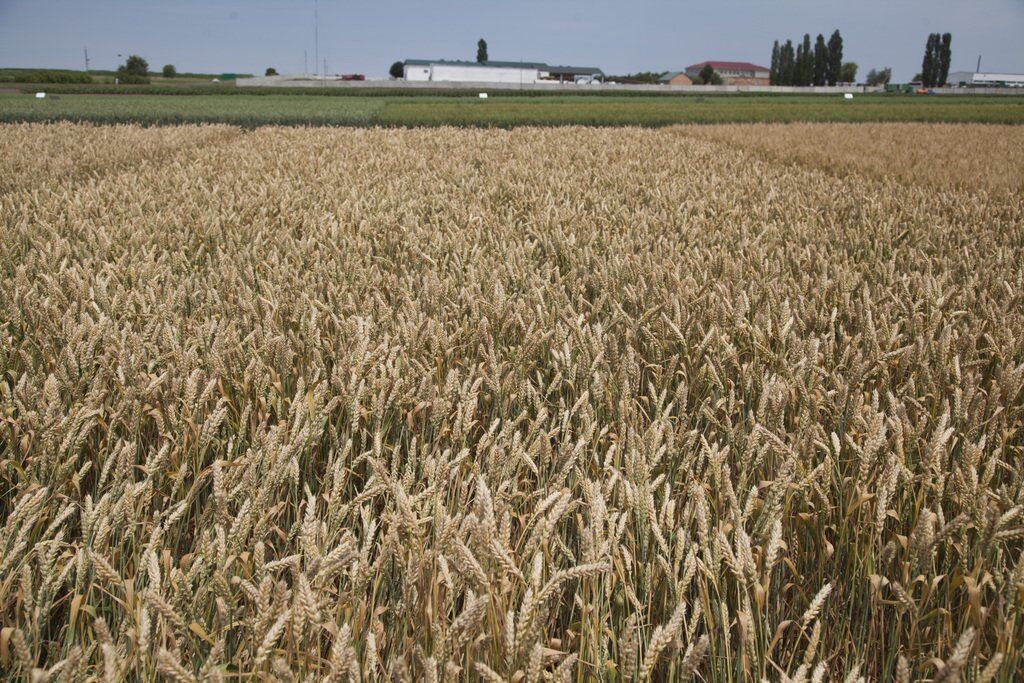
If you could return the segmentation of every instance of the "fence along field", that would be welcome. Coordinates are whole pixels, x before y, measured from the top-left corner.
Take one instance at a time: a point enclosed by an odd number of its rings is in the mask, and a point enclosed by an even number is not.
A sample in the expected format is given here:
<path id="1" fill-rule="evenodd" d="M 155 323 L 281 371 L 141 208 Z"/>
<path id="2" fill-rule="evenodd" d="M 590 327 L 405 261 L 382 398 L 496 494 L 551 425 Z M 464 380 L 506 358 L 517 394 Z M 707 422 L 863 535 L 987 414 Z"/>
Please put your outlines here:
<path id="1" fill-rule="evenodd" d="M 105 149 L 106 127 L 17 125 L 0 128 L 3 146 L 38 151 L 16 162 L 24 181 L 3 187 L 0 322 L 0 612 L 3 670 L 8 677 L 201 680 L 247 677 L 348 680 L 684 680 L 695 672 L 704 680 L 1010 680 L 1020 676 L 1024 580 L 1021 458 L 1024 199 L 971 182 L 931 185 L 778 160 L 737 141 L 635 129 L 398 130 L 266 128 L 234 135 L 206 127 L 174 128 L 179 150 L 153 156 L 161 138 L 126 128 L 124 150 L 52 166 L 46 152 Z M 965 157 L 1003 155 L 1011 145 L 981 150 L 966 131 L 942 139 Z M 907 126 L 901 139 L 928 145 L 935 128 Z M 804 133 L 830 141 L 832 128 L 811 128 Z"/>

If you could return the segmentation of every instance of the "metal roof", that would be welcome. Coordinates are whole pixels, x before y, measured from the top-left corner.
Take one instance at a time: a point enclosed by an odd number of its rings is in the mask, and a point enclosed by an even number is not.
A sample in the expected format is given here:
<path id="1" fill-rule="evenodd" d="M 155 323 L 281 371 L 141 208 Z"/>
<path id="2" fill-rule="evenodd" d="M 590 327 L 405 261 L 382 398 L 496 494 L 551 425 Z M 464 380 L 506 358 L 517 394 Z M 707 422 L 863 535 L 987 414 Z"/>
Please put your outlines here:
<path id="1" fill-rule="evenodd" d="M 545 63 L 537 62 L 498 61 L 492 60 L 481 62 L 462 60 L 446 60 L 406 59 L 403 64 L 420 66 L 439 65 L 474 67 L 485 67 L 531 69 L 536 69 L 555 73 L 581 75 L 603 74 L 602 69 L 591 67 L 557 66 L 551 66 Z"/>
<path id="2" fill-rule="evenodd" d="M 1019 73 L 999 72 L 975 72 L 973 75 L 976 80 L 1018 80 L 1024 78 L 1024 74 Z"/>
<path id="3" fill-rule="evenodd" d="M 723 69 L 747 71 L 771 71 L 768 67 L 762 66 L 747 62 L 717 61 L 712 60 L 698 63 L 686 67 L 686 72 L 697 71 L 708 65 L 715 69 Z"/>
<path id="4" fill-rule="evenodd" d="M 684 71 L 675 71 L 671 72 L 667 72 L 659 78 L 659 82 L 670 82 L 674 78 L 679 75 L 686 75 Z"/>
<path id="5" fill-rule="evenodd" d="M 595 75 L 604 73 L 601 69 L 594 67 L 555 66 L 549 66 L 545 65 L 544 68 L 550 73 L 580 75 Z"/>

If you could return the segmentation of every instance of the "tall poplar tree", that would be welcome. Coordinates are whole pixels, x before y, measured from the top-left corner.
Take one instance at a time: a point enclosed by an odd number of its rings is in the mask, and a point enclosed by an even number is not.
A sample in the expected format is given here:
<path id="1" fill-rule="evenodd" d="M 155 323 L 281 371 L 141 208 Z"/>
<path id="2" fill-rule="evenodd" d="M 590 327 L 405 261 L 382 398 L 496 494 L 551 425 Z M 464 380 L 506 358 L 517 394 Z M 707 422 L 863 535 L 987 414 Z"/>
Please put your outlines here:
<path id="1" fill-rule="evenodd" d="M 813 78 L 813 58 L 811 38 L 809 34 L 805 34 L 802 45 L 803 59 L 800 70 L 800 85 L 805 86 L 811 85 Z"/>
<path id="2" fill-rule="evenodd" d="M 951 61 L 951 33 L 946 32 L 941 37 L 941 44 L 939 50 L 939 63 L 938 82 L 935 84 L 940 87 L 946 85 L 949 73 Z"/>
<path id="3" fill-rule="evenodd" d="M 839 81 L 843 62 L 843 40 L 838 29 L 836 29 L 831 36 L 828 42 L 828 66 L 826 80 L 829 85 L 834 85 Z"/>
<path id="4" fill-rule="evenodd" d="M 827 72 L 829 59 L 828 48 L 822 34 L 818 34 L 814 47 L 813 62 L 813 85 L 818 86 L 826 85 L 827 80 Z"/>
<path id="5" fill-rule="evenodd" d="M 793 73 L 793 77 L 791 85 L 802 86 L 803 67 L 804 57 L 803 47 L 802 43 L 797 43 L 796 47 L 795 58 Z"/>
<path id="6" fill-rule="evenodd" d="M 780 50 L 779 41 L 775 40 L 773 45 L 771 58 L 770 75 L 770 85 L 779 85 Z"/>
<path id="7" fill-rule="evenodd" d="M 925 52 L 923 60 L 921 73 L 922 77 L 922 85 L 925 87 L 932 87 L 934 83 L 934 79 L 936 75 L 936 33 L 931 33 L 927 39 Z"/>
<path id="8" fill-rule="evenodd" d="M 791 86 L 796 84 L 796 64 L 794 47 L 791 40 L 787 39 L 786 43 L 781 53 L 780 60 L 780 76 L 781 84 Z"/>

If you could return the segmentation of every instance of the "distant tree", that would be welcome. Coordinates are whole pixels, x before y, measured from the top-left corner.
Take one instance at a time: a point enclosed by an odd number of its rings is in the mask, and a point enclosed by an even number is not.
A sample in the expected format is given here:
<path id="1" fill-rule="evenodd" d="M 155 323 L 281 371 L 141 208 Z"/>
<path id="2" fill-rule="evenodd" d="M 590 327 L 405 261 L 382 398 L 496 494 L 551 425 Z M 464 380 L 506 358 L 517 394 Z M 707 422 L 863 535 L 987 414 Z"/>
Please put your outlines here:
<path id="1" fill-rule="evenodd" d="M 132 76 L 145 77 L 148 75 L 148 61 L 137 55 L 130 55 L 127 59 L 125 63 L 118 68 L 119 73 Z"/>
<path id="2" fill-rule="evenodd" d="M 278 75 L 278 74 L 277 70 L 273 67 L 268 67 L 265 72 L 265 76 L 274 76 Z"/>
<path id="3" fill-rule="evenodd" d="M 827 43 L 821 33 L 812 46 L 810 34 L 805 34 L 802 41 L 794 45 L 792 40 L 788 40 L 782 45 L 775 41 L 772 52 L 772 65 L 770 69 L 770 82 L 775 85 L 801 86 L 834 84 L 841 79 L 843 42 L 839 31 L 835 30 Z"/>
<path id="4" fill-rule="evenodd" d="M 932 33 L 927 38 L 925 52 L 922 63 L 921 80 L 923 86 L 927 87 L 931 87 L 935 84 L 938 74 L 937 53 L 938 55 L 938 34 Z"/>
<path id="5" fill-rule="evenodd" d="M 172 78 L 176 77 L 177 73 L 175 68 L 173 64 L 168 64 L 163 66 L 162 71 L 162 75 L 166 78 Z"/>
<path id="6" fill-rule="evenodd" d="M 403 78 L 404 74 L 404 63 L 401 61 L 396 61 L 390 66 L 389 73 L 392 78 L 398 79 Z"/>
<path id="7" fill-rule="evenodd" d="M 942 34 L 939 49 L 938 59 L 939 65 L 937 82 L 936 85 L 941 86 L 946 85 L 949 73 L 951 58 L 951 35 L 949 32 Z"/>
<path id="8" fill-rule="evenodd" d="M 788 58 L 788 85 L 794 86 L 799 84 L 799 74 L 797 56 L 797 48 L 790 44 Z"/>
<path id="9" fill-rule="evenodd" d="M 487 43 L 482 37 L 477 44 L 477 52 L 476 61 L 479 63 L 483 63 L 488 61 L 488 48 Z"/>
<path id="10" fill-rule="evenodd" d="M 779 85 L 780 48 L 779 41 L 775 40 L 772 48 L 770 72 L 770 85 Z"/>
<path id="11" fill-rule="evenodd" d="M 881 69 L 871 69 L 866 76 L 866 84 L 869 86 L 883 86 L 889 83 L 891 79 L 891 67 L 885 67 Z"/>
<path id="12" fill-rule="evenodd" d="M 795 52 L 791 85 L 798 86 L 802 85 L 802 81 L 805 61 L 803 43 L 798 39 L 795 45 Z"/>
<path id="13" fill-rule="evenodd" d="M 804 57 L 803 48 L 803 44 L 799 43 L 796 46 L 796 51 L 792 77 L 792 81 L 790 85 L 800 86 L 803 85 L 802 81 Z"/>
<path id="14" fill-rule="evenodd" d="M 666 75 L 668 72 L 660 72 L 645 71 L 622 75 L 607 75 L 604 80 L 607 82 L 613 81 L 619 83 L 632 83 L 657 84 L 662 76 Z"/>
<path id="15" fill-rule="evenodd" d="M 780 52 L 780 84 L 790 86 L 795 85 L 796 77 L 796 62 L 794 48 L 791 40 L 787 40 Z"/>
<path id="16" fill-rule="evenodd" d="M 924 83 L 923 82 L 923 75 L 920 71 L 913 77 L 912 82 Z"/>
<path id="17" fill-rule="evenodd" d="M 662 76 L 666 75 L 667 72 L 638 72 L 631 75 L 627 75 L 627 78 L 631 78 L 637 82 L 644 83 L 657 84 Z"/>
<path id="18" fill-rule="evenodd" d="M 826 78 L 827 85 L 834 85 L 840 80 L 840 75 L 842 67 L 843 47 L 843 40 L 838 29 L 836 29 L 831 36 L 828 42 L 828 66 Z"/>
<path id="19" fill-rule="evenodd" d="M 801 72 L 801 85 L 808 86 L 813 83 L 814 67 L 814 61 L 812 42 L 809 34 L 805 34 L 802 45 L 804 54 L 804 60 Z"/>
<path id="20" fill-rule="evenodd" d="M 846 83 L 855 83 L 858 66 L 855 62 L 846 62 L 842 64 L 839 74 L 839 82 Z"/>
<path id="21" fill-rule="evenodd" d="M 805 34 L 803 41 L 797 48 L 796 69 L 795 85 L 806 86 L 811 85 L 813 78 L 813 56 L 811 42 L 809 34 Z"/>
<path id="22" fill-rule="evenodd" d="M 137 55 L 130 55 L 124 64 L 120 65 L 117 70 L 116 75 L 120 83 L 129 84 L 144 84 L 149 82 L 148 75 L 148 64 L 146 60 Z"/>
<path id="23" fill-rule="evenodd" d="M 719 74 L 714 69 L 710 64 L 706 64 L 701 70 L 697 77 L 701 80 L 701 84 L 708 85 L 721 85 L 723 81 Z"/>
<path id="24" fill-rule="evenodd" d="M 797 44 L 796 51 L 793 85 L 802 86 L 810 83 L 804 81 L 805 74 L 807 70 L 807 64 L 809 57 L 809 52 L 802 42 Z"/>
<path id="25" fill-rule="evenodd" d="M 828 48 L 822 34 L 818 34 L 814 47 L 813 60 L 813 85 L 820 86 L 827 84 L 827 74 L 829 59 Z"/>

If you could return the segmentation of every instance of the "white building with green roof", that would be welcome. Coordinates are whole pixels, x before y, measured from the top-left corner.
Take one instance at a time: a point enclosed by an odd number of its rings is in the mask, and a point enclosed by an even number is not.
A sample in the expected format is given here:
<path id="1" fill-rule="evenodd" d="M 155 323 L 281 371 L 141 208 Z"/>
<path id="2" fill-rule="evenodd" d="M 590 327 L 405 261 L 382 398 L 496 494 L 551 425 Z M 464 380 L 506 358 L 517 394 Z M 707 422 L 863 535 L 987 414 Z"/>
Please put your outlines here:
<path id="1" fill-rule="evenodd" d="M 590 67 L 552 66 L 545 63 L 496 61 L 477 62 L 454 60 L 433 60 L 409 59 L 404 62 L 404 79 L 410 81 L 509 83 L 532 84 L 550 82 L 590 82 L 602 80 L 605 75 L 601 69 Z"/>

